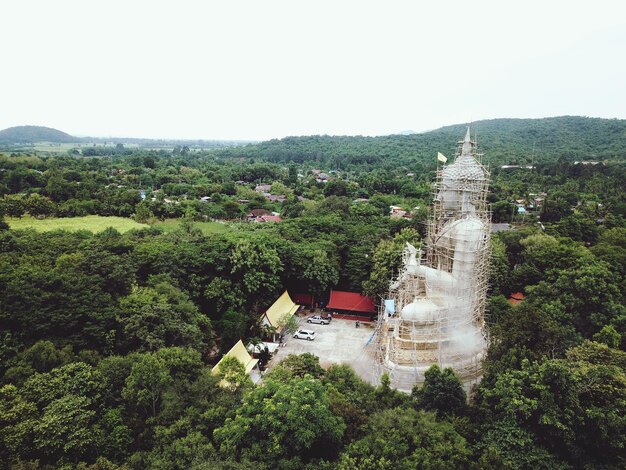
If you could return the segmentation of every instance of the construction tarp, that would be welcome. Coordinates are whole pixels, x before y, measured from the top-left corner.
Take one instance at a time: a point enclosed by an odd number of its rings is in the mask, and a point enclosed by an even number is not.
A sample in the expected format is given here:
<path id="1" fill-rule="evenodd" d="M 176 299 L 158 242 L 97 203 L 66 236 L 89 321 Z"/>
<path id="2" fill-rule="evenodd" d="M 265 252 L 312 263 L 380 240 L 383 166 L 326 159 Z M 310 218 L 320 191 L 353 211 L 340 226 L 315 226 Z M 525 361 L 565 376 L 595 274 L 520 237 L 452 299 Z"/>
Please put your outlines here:
<path id="1" fill-rule="evenodd" d="M 254 359 L 249 353 L 241 340 L 239 340 L 220 360 L 212 369 L 212 373 L 216 373 L 219 372 L 219 368 L 224 359 L 228 357 L 233 357 L 235 358 L 244 365 L 247 374 L 249 374 L 257 363 L 259 359 Z"/>
<path id="2" fill-rule="evenodd" d="M 359 293 L 343 291 L 331 290 L 330 299 L 326 308 L 334 310 L 341 310 L 366 313 L 376 313 L 376 308 L 374 302 L 372 299 Z"/>
<path id="3" fill-rule="evenodd" d="M 281 320 L 284 321 L 294 315 L 294 313 L 298 310 L 299 306 L 293 301 L 289 295 L 287 289 L 285 291 L 263 315 L 262 322 L 267 325 L 278 329 L 282 327 Z"/>
<path id="4" fill-rule="evenodd" d="M 394 314 L 395 312 L 395 299 L 385 299 L 384 301 L 385 309 L 385 313 L 390 316 Z"/>

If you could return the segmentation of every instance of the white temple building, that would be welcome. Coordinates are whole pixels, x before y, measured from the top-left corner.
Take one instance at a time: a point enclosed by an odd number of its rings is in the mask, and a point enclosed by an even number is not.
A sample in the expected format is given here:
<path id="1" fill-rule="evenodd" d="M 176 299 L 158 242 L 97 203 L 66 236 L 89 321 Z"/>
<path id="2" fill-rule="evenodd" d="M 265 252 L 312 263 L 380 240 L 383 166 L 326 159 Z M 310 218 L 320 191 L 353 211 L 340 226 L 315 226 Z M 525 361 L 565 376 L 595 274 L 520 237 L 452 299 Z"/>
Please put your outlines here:
<path id="1" fill-rule="evenodd" d="M 465 137 L 459 144 L 455 161 L 438 171 L 433 217 L 429 226 L 425 250 L 418 250 L 408 243 L 405 249 L 402 268 L 397 279 L 393 280 L 378 321 L 376 336 L 378 373 L 388 372 L 392 385 L 400 390 L 410 391 L 414 385 L 423 383 L 425 371 L 433 364 L 453 368 L 466 388 L 479 381 L 482 375 L 481 365 L 487 346 L 484 313 L 490 253 L 490 218 L 486 199 L 490 175 L 487 169 L 477 160 L 476 143 L 471 140 L 469 127 Z"/>

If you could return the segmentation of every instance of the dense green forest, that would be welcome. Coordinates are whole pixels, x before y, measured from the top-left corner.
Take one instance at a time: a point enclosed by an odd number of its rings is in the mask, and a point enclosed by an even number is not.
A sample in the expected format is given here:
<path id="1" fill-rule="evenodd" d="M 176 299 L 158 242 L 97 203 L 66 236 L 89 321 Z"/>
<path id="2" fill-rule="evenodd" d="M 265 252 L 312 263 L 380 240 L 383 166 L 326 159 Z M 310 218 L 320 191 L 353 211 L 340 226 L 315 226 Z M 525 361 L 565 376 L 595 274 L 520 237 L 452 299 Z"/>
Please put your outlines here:
<path id="1" fill-rule="evenodd" d="M 77 138 L 57 130 L 38 126 L 20 126 L 0 131 L 0 149 L 10 150 L 17 144 L 31 144 L 41 141 L 100 146 L 86 151 L 95 153 L 112 152 L 101 145 L 114 143 L 132 145 L 144 148 L 184 147 L 197 150 L 224 149 L 217 156 L 260 159 L 277 163 L 315 163 L 329 169 L 345 169 L 355 164 L 390 169 L 398 165 L 411 165 L 413 170 L 431 167 L 433 155 L 438 151 L 448 155 L 454 155 L 455 143 L 465 132 L 465 124 L 458 124 L 422 133 L 373 137 L 355 136 L 314 136 L 290 137 L 245 145 L 246 141 L 221 141 L 191 140 L 183 141 L 128 138 Z M 509 164 L 526 164 L 554 162 L 560 159 L 569 162 L 585 160 L 614 160 L 623 161 L 626 157 L 626 120 L 594 118 L 575 116 L 564 116 L 542 119 L 496 119 L 471 122 L 472 132 L 485 154 L 485 163 L 494 166 Z"/>
<path id="2" fill-rule="evenodd" d="M 625 468 L 626 459 L 626 309 L 624 302 L 626 267 L 626 171 L 623 121 L 556 118 L 526 123 L 522 120 L 476 123 L 479 142 L 492 169 L 491 201 L 494 222 L 511 222 L 516 229 L 495 233 L 487 319 L 490 326 L 490 343 L 483 380 L 468 397 L 451 369 L 430 368 L 425 385 L 407 395 L 392 389 L 384 375 L 379 386 L 370 385 L 344 364 L 324 369 L 314 355 L 290 356 L 254 386 L 237 360 L 211 375 L 211 367 L 239 338 L 247 342 L 265 334 L 257 318 L 284 289 L 324 296 L 331 287 L 376 294 L 382 293 L 398 264 L 404 240 L 419 243 L 428 220 L 435 172 L 433 151 L 450 149 L 464 132 L 454 127 L 423 135 L 380 138 L 301 137 L 224 150 L 196 150 L 183 145 L 160 151 L 120 146 L 103 156 L 71 151 L 65 155 L 8 151 L 0 155 L 0 460 L 2 468 L 318 469 L 511 468 Z M 110 229 L 101 232 L 12 230 L 10 220 L 27 215 L 37 218 L 70 217 L 89 214 L 131 217 L 152 227 L 122 234 Z M 281 214 L 281 223 L 249 223 L 247 215 L 256 208 Z M 228 230 L 206 235 L 194 227 L 195 221 L 220 220 Z M 526 139 L 498 142 L 500 124 Z M 179 230 L 163 231 L 157 222 L 177 218 Z M 503 169 L 493 162 L 530 163 L 535 167 Z M 523 292 L 527 299 L 513 307 L 506 299 L 514 292 Z M 391 205 L 404 208 L 405 217 L 390 217 Z M 575 160 L 600 160 L 602 164 L 574 164 Z"/>
<path id="3" fill-rule="evenodd" d="M 485 156 L 484 162 L 491 165 L 545 163 L 560 160 L 571 162 L 585 160 L 624 160 L 626 154 L 626 120 L 565 116 L 555 118 L 533 119 L 499 119 L 480 121 L 471 124 L 472 132 Z M 276 162 L 295 162 L 316 161 L 329 167 L 339 169 L 353 164 L 370 165 L 374 167 L 392 168 L 398 165 L 409 165 L 414 169 L 429 164 L 438 151 L 448 155 L 454 155 L 454 144 L 465 131 L 465 125 L 455 125 L 419 134 L 383 136 L 379 137 L 347 136 L 316 136 L 294 137 L 264 142 L 242 148 L 223 150 L 222 155 L 253 157 Z"/>

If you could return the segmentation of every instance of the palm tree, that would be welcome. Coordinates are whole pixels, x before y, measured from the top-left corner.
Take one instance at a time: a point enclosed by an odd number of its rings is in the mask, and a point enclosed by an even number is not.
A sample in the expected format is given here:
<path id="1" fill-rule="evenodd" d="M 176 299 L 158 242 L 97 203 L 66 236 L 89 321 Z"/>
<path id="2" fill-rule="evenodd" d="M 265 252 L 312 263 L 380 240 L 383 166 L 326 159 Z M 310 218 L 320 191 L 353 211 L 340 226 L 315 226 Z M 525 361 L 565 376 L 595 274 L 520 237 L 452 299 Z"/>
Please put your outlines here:
<path id="1" fill-rule="evenodd" d="M 262 338 L 267 338 L 273 340 L 275 335 L 277 332 L 277 328 L 273 326 L 268 324 L 262 323 L 259 327 L 259 331 L 261 335 Z"/>

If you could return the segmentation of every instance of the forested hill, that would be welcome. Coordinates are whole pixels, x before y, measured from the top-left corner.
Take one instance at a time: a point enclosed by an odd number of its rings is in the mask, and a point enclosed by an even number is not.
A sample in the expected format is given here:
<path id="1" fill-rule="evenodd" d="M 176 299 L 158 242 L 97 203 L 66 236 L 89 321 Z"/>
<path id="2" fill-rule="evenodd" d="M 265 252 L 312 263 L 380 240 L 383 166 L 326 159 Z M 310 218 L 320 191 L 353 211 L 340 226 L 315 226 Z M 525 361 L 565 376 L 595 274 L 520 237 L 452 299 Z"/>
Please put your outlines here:
<path id="1" fill-rule="evenodd" d="M 157 148 L 172 148 L 185 146 L 208 149 L 238 146 L 254 142 L 249 140 L 236 141 L 230 140 L 206 140 L 198 139 L 194 140 L 164 139 L 125 137 L 76 137 L 56 129 L 42 126 L 18 126 L 0 130 L 0 145 L 9 146 L 27 144 L 31 145 L 36 143 L 47 142 L 58 144 L 63 143 L 101 144 L 105 145 L 113 143 L 118 144 L 132 144 L 140 147 Z"/>
<path id="2" fill-rule="evenodd" d="M 561 158 L 567 161 L 584 160 L 626 160 L 626 120 L 564 116 L 560 117 L 537 119 L 498 119 L 478 121 L 471 124 L 472 134 L 476 136 L 480 150 L 485 153 L 485 164 L 504 164 L 542 162 L 553 162 Z M 433 161 L 438 150 L 451 157 L 454 152 L 449 143 L 459 141 L 465 133 L 466 124 L 458 124 L 419 134 L 372 137 L 356 136 L 317 136 L 289 137 L 222 151 L 219 155 L 258 158 L 275 162 L 289 162 L 317 161 L 333 167 L 367 163 L 381 165 L 428 163 Z"/>
<path id="3" fill-rule="evenodd" d="M 377 137 L 321 135 L 283 138 L 241 146 L 242 142 L 192 141 L 155 141 L 148 139 L 114 139 L 118 142 L 145 145 L 190 145 L 209 148 L 230 147 L 217 151 L 217 155 L 223 157 L 247 157 L 273 162 L 312 162 L 327 168 L 345 168 L 352 165 L 374 165 L 378 167 L 405 165 L 417 166 L 434 164 L 436 152 L 441 152 L 450 157 L 455 151 L 453 144 L 463 137 L 467 124 L 458 124 L 419 134 L 381 136 Z M 626 160 L 626 120 L 593 118 L 573 116 L 563 116 L 553 118 L 531 119 L 497 119 L 478 121 L 471 124 L 472 134 L 478 140 L 479 148 L 485 155 L 485 163 L 492 165 L 554 162 L 561 158 L 566 161 L 589 160 Z M 0 144 L 30 143 L 39 142 L 70 143 L 85 141 L 93 142 L 101 139 L 75 137 L 55 129 L 38 126 L 17 126 L 0 131 Z"/>
<path id="4" fill-rule="evenodd" d="M 17 126 L 9 128 L 0 131 L 0 143 L 10 143 L 8 144 L 19 143 L 47 142 L 62 143 L 71 143 L 79 141 L 79 139 L 59 130 L 47 127 L 39 126 Z"/>

